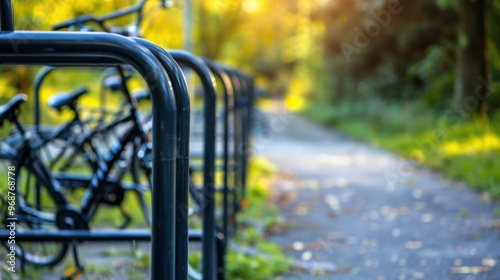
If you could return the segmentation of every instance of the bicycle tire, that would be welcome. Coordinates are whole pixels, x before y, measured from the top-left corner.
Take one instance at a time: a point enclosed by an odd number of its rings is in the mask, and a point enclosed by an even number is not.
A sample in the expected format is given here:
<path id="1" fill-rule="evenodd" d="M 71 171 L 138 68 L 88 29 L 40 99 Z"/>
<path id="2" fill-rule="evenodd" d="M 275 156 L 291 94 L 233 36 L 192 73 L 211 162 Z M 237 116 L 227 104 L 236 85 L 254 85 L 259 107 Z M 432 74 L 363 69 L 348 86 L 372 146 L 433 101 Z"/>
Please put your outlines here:
<path id="1" fill-rule="evenodd" d="M 35 197 L 31 192 L 35 187 L 35 176 L 31 170 L 21 164 L 17 164 L 11 157 L 0 153 L 0 170 L 8 170 L 7 167 L 11 166 L 15 166 L 15 183 L 16 181 L 15 198 L 16 202 L 15 209 L 17 218 L 16 225 L 16 231 L 19 232 L 36 229 L 41 230 L 50 230 L 57 229 L 56 220 L 56 213 L 62 206 L 58 200 L 48 191 L 42 191 L 46 188 L 41 186 L 41 196 L 43 200 L 41 204 L 37 207 L 33 207 L 37 202 L 32 201 Z M 66 242 L 51 242 L 47 241 L 41 242 L 25 242 L 16 240 L 16 256 L 25 263 L 39 267 L 54 266 L 61 262 L 65 256 L 70 244 Z M 5 220 L 8 212 L 6 202 L 5 205 L 0 205 L 0 217 Z M 8 248 L 13 245 L 6 242 L 2 245 Z M 7 195 L 7 190 L 0 192 Z M 2 224 L 6 227 L 7 223 L 4 221 Z"/>

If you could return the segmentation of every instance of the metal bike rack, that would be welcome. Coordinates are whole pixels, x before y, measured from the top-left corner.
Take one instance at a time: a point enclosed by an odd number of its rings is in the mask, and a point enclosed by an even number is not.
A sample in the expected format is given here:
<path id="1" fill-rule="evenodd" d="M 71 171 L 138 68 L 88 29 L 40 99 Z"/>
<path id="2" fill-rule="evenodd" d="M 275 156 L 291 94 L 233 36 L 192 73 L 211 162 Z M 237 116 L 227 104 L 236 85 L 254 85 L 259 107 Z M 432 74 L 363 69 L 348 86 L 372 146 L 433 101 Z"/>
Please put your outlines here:
<path id="1" fill-rule="evenodd" d="M 130 38 L 147 49 L 155 56 L 165 70 L 171 82 L 174 95 L 176 99 L 177 115 L 177 142 L 176 181 L 176 248 L 175 253 L 178 264 L 176 270 L 176 279 L 182 279 L 187 278 L 188 242 L 188 236 L 193 241 L 193 231 L 188 232 L 188 191 L 186 187 L 188 183 L 189 167 L 190 109 L 190 100 L 187 85 L 182 70 L 172 57 L 162 48 L 146 40 L 138 38 Z M 45 68 L 37 77 L 37 81 L 35 84 L 35 122 L 37 128 L 40 123 L 40 111 L 39 96 L 41 80 L 55 68 Z M 125 240 L 150 241 L 150 231 L 140 231 L 130 231 L 129 235 L 117 231 L 113 234 L 118 234 Z M 99 232 L 97 236 L 103 236 L 104 232 Z"/>
<path id="2" fill-rule="evenodd" d="M 237 74 L 239 79 L 242 86 L 242 92 L 241 101 L 239 105 L 242 107 L 242 141 L 240 149 L 242 154 L 242 183 L 243 187 L 242 192 L 243 199 L 247 198 L 246 197 L 247 180 L 248 170 L 248 161 L 250 148 L 248 140 L 249 140 L 250 113 L 250 88 L 248 79 L 241 73 L 239 71 Z"/>
<path id="3" fill-rule="evenodd" d="M 233 163 L 232 168 L 234 179 L 234 186 L 233 203 L 232 207 L 235 215 L 240 209 L 240 204 L 241 200 L 239 194 L 242 193 L 243 188 L 242 171 L 242 160 L 243 156 L 241 152 L 242 138 L 242 119 L 241 104 L 242 87 L 241 82 L 238 78 L 236 70 L 224 66 L 224 69 L 230 78 L 233 90 L 233 134 L 234 139 L 233 144 Z M 237 223 L 236 225 L 236 221 L 233 225 L 233 232 L 236 232 Z"/>
<path id="4" fill-rule="evenodd" d="M 60 32 L 14 32 L 11 0 L 5 0 L 0 5 L 0 64 L 48 64 L 56 66 L 80 65 L 85 66 L 115 66 L 121 64 L 131 64 L 144 77 L 151 91 L 153 108 L 153 169 L 153 224 L 151 232 L 136 230 L 119 231 L 115 230 L 94 231 L 74 230 L 60 230 L 56 232 L 33 231 L 20 233 L 17 237 L 20 241 L 76 240 L 83 241 L 124 240 L 152 240 L 152 279 L 187 279 L 188 241 L 202 240 L 202 263 L 204 279 L 224 278 L 224 258 L 227 247 L 229 209 L 229 112 L 233 111 L 234 122 L 233 161 L 232 171 L 234 176 L 233 215 L 240 210 L 240 200 L 245 198 L 247 170 L 252 122 L 253 92 L 253 80 L 235 70 L 196 57 L 185 51 L 167 51 L 148 41 L 136 38 L 131 39 L 106 33 Z M 205 201 L 203 208 L 203 232 L 188 230 L 188 210 L 190 102 L 185 79 L 178 63 L 193 69 L 200 78 L 204 89 L 204 109 L 203 190 Z M 222 240 L 217 234 L 217 225 L 215 219 L 214 187 L 216 136 L 216 91 L 214 74 L 222 81 L 224 93 L 223 140 L 223 211 Z M 38 131 L 40 120 L 39 95 L 35 94 L 35 117 Z M 0 230 L 0 240 L 2 239 L 4 230 Z M 215 251 L 224 252 L 215 257 Z M 241 198 L 237 197 L 240 190 Z M 47 75 L 51 70 L 42 74 Z"/>
<path id="5" fill-rule="evenodd" d="M 41 230 L 35 230 L 20 232 L 16 233 L 16 239 L 24 241 L 68 241 L 66 242 L 75 240 L 80 242 L 89 241 L 130 241 L 132 239 L 136 241 L 151 241 L 151 233 L 146 230 L 126 230 L 128 231 L 114 229 L 90 231 L 86 230 L 70 230 L 64 229 L 62 230 L 53 231 Z M 189 241 L 201 241 L 202 237 L 202 232 L 198 230 L 189 230 Z M 181 278 L 186 279 L 187 277 Z"/>
<path id="6" fill-rule="evenodd" d="M 230 78 L 223 68 L 217 64 L 207 59 L 203 59 L 211 71 L 222 81 L 224 102 L 223 121 L 223 184 L 222 188 L 223 196 L 223 214 L 222 223 L 223 221 L 221 232 L 223 236 L 222 243 L 222 247 L 218 252 L 217 259 L 218 265 L 218 279 L 224 279 L 225 263 L 225 258 L 228 246 L 228 240 L 229 236 L 228 232 L 229 212 L 229 194 L 230 190 L 229 185 L 229 115 L 233 108 L 233 90 Z"/>
<path id="7" fill-rule="evenodd" d="M 241 111 L 241 129 L 242 137 L 240 145 L 238 145 L 238 149 L 241 156 L 241 165 L 242 199 L 246 199 L 246 193 L 248 169 L 248 161 L 251 154 L 251 146 L 250 137 L 252 133 L 252 114 L 254 102 L 253 84 L 253 80 L 252 78 L 237 71 L 235 71 L 235 77 L 240 85 L 240 94 L 236 105 Z"/>
<path id="8" fill-rule="evenodd" d="M 0 3 L 0 27 L 1 31 L 5 31 L 7 32 L 14 31 L 14 25 L 13 10 L 12 1 L 10 0 L 5 0 Z"/>
<path id="9" fill-rule="evenodd" d="M 149 50 L 158 60 L 166 71 L 172 83 L 174 94 L 176 98 L 177 112 L 177 131 L 178 139 L 177 154 L 176 199 L 177 203 L 176 212 L 176 248 L 175 250 L 176 260 L 183 260 L 177 267 L 176 272 L 176 279 L 187 279 L 188 271 L 187 262 L 188 264 L 188 236 L 192 235 L 188 230 L 188 206 L 189 162 L 190 117 L 190 99 L 187 84 L 184 76 L 182 70 L 171 55 L 162 48 L 146 40 L 137 38 L 132 39 Z"/>
<path id="10" fill-rule="evenodd" d="M 133 41 L 121 36 L 103 33 L 43 32 L 13 32 L 12 4 L 10 0 L 4 0 L 1 5 L 0 60 L 0 64 L 36 64 L 96 66 L 115 65 L 124 63 L 132 65 L 144 78 L 150 89 L 152 97 L 153 131 L 153 150 L 155 154 L 153 158 L 153 225 L 151 233 L 152 241 L 152 279 L 175 279 L 176 264 L 175 251 L 176 238 L 175 234 L 176 214 L 176 192 L 175 188 L 177 135 L 176 121 L 177 117 L 176 101 L 171 89 L 167 74 L 162 70 L 162 66 L 150 52 Z M 188 266 L 181 261 L 176 266 Z M 91 237 L 89 232 L 82 236 L 82 240 L 86 236 Z"/>
<path id="11" fill-rule="evenodd" d="M 203 192 L 205 200 L 202 213 L 203 238 L 202 243 L 202 271 L 203 279 L 216 279 L 216 274 L 215 254 L 216 248 L 215 209 L 214 197 L 215 193 L 214 179 L 215 175 L 215 145 L 216 123 L 216 90 L 215 79 L 206 64 L 200 59 L 188 52 L 179 50 L 169 50 L 168 53 L 176 60 L 178 64 L 191 68 L 199 76 L 204 92 L 204 127 L 203 172 Z"/>

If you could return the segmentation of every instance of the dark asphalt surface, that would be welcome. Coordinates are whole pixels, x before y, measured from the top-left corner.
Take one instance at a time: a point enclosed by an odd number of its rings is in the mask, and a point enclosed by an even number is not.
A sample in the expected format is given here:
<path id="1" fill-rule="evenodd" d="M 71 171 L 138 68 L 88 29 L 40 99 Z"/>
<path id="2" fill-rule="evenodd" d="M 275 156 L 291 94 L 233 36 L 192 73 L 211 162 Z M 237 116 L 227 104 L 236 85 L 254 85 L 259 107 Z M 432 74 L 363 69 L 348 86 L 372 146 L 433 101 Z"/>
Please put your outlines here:
<path id="1" fill-rule="evenodd" d="M 282 246 L 287 254 L 294 257 L 298 266 L 305 267 L 282 277 L 282 279 L 395 279 L 399 280 L 420 279 L 488 279 L 495 280 L 500 279 L 500 209 L 500 203 L 492 201 L 488 196 L 468 189 L 463 183 L 455 182 L 425 168 L 411 164 L 402 158 L 383 150 L 378 149 L 315 125 L 297 116 L 278 112 L 268 117 L 269 131 L 266 135 L 257 135 L 253 145 L 256 153 L 266 157 L 276 164 L 280 174 L 274 185 L 276 203 L 280 206 L 286 227 L 282 232 L 271 234 L 271 240 Z"/>

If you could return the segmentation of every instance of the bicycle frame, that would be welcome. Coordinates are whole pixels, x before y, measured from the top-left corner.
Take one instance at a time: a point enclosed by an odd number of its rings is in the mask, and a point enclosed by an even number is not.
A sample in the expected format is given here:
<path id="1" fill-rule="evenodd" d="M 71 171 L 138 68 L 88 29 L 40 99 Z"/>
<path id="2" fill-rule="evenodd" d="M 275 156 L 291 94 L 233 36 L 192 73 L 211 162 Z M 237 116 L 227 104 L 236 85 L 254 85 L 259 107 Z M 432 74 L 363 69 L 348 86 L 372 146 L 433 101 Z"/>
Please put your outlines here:
<path id="1" fill-rule="evenodd" d="M 90 184 L 87 188 L 81 202 L 81 214 L 86 215 L 93 212 L 100 202 L 104 193 L 104 188 L 107 184 L 109 172 L 125 149 L 127 144 L 132 142 L 137 137 L 142 135 L 141 131 L 138 127 L 134 125 L 126 132 L 123 135 L 117 144 L 112 148 L 105 161 L 105 165 L 95 171 L 90 180 Z"/>

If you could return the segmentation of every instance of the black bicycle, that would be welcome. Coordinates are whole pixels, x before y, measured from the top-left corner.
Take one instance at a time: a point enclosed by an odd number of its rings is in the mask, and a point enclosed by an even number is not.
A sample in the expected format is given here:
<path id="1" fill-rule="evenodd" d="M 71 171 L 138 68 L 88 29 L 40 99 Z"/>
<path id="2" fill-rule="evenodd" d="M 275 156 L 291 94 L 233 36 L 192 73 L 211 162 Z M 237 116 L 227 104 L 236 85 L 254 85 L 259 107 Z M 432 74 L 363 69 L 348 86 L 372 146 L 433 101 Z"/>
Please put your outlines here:
<path id="1" fill-rule="evenodd" d="M 119 187 L 122 191 L 114 190 L 110 191 L 108 196 L 103 201 L 106 205 L 117 206 L 125 220 L 119 228 L 124 228 L 130 223 L 132 219 L 123 207 L 125 191 L 130 191 L 134 192 L 144 217 L 144 221 L 147 226 L 151 226 L 150 201 L 149 195 L 151 188 L 150 174 L 151 170 L 144 161 L 145 156 L 143 156 L 150 145 L 147 121 L 151 119 L 150 113 L 145 116 L 137 114 L 136 103 L 149 98 L 149 92 L 143 90 L 129 95 L 129 90 L 123 90 L 124 100 L 115 112 L 106 112 L 109 116 L 108 121 L 104 123 L 103 116 L 82 120 L 79 107 L 77 103 L 83 91 L 78 89 L 74 92 L 51 95 L 49 105 L 54 108 L 60 109 L 67 108 L 73 112 L 74 118 L 56 129 L 44 129 L 41 133 L 44 143 L 40 150 L 43 158 L 52 172 L 54 178 L 58 180 L 65 189 L 71 191 L 66 193 L 72 202 L 79 198 L 78 194 L 88 186 L 91 175 L 98 171 L 100 162 L 105 162 L 105 155 L 109 154 L 113 143 L 117 141 L 122 133 L 131 125 L 138 126 L 143 135 L 131 143 L 118 160 L 114 167 L 114 172 L 110 174 L 108 180 L 115 182 L 120 182 Z M 122 82 L 117 76 L 110 76 L 105 81 L 107 88 L 114 85 L 109 80 Z M 86 124 L 90 122 L 98 123 L 91 127 Z"/>
<path id="2" fill-rule="evenodd" d="M 89 223 L 101 204 L 120 204 L 123 200 L 125 189 L 119 181 L 111 179 L 110 175 L 116 164 L 126 151 L 127 147 L 143 139 L 141 144 L 146 144 L 148 140 L 147 136 L 138 124 L 131 125 L 123 134 L 106 157 L 104 162 L 100 162 L 97 171 L 88 179 L 78 178 L 74 180 L 65 177 L 68 182 L 72 181 L 81 184 L 87 183 L 82 199 L 78 206 L 71 204 L 66 197 L 61 182 L 55 178 L 48 168 L 37 155 L 36 151 L 45 143 L 34 134 L 28 134 L 19 120 L 18 115 L 20 107 L 27 99 L 26 95 L 20 94 L 14 97 L 6 104 L 0 108 L 0 123 L 7 121 L 15 124 L 21 138 L 18 142 L 2 141 L 0 148 L 0 166 L 15 169 L 16 189 L 12 192 L 16 199 L 16 209 L 9 208 L 8 198 L 3 196 L 0 215 L 5 226 L 8 216 L 13 216 L 17 219 L 18 231 L 38 229 L 48 230 L 65 229 L 89 229 Z M 16 247 L 16 254 L 26 262 L 40 266 L 47 266 L 54 265 L 61 261 L 68 248 L 69 243 L 59 242 L 26 242 Z M 129 117 L 121 121 L 133 121 L 137 118 Z M 149 209 L 145 213 L 149 215 Z M 3 193 L 8 193 L 6 189 Z"/>

